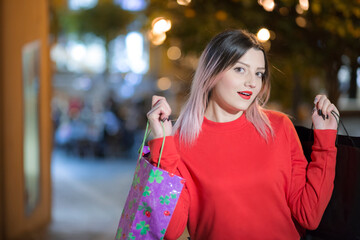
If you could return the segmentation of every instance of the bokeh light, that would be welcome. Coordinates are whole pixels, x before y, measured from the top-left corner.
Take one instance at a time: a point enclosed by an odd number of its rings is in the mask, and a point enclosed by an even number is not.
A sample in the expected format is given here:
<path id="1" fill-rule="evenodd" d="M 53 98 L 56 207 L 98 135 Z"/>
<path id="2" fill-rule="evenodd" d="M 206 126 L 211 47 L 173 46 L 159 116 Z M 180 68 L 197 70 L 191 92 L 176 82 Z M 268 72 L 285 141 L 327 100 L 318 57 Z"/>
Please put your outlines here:
<path id="1" fill-rule="evenodd" d="M 157 34 L 164 33 L 170 30 L 171 28 L 171 21 L 162 17 L 157 17 L 159 18 L 154 19 L 152 23 L 153 30 L 153 33 Z"/>
<path id="2" fill-rule="evenodd" d="M 177 2 L 179 5 L 186 6 L 190 4 L 191 2 L 191 0 L 177 0 Z"/>
<path id="3" fill-rule="evenodd" d="M 257 39 L 258 37 L 259 41 L 264 42 L 268 41 L 270 38 L 270 34 L 269 30 L 265 28 L 262 28 L 258 31 L 257 35 Z"/>
<path id="4" fill-rule="evenodd" d="M 305 11 L 307 11 L 309 8 L 309 1 L 307 0 L 299 0 L 299 4 L 301 8 Z"/>
<path id="5" fill-rule="evenodd" d="M 274 7 L 275 7 L 275 3 L 274 0 L 258 0 L 258 2 L 265 10 L 270 12 L 273 11 Z"/>
<path id="6" fill-rule="evenodd" d="M 298 16 L 300 17 L 298 17 L 295 19 L 296 23 L 298 26 L 303 28 L 306 27 L 306 23 L 307 25 L 306 20 L 304 17 Z"/>
<path id="7" fill-rule="evenodd" d="M 161 45 L 166 39 L 166 35 L 163 31 L 163 33 L 157 33 L 159 34 L 152 32 L 154 31 L 150 31 L 148 35 L 148 37 L 153 45 Z"/>
<path id="8" fill-rule="evenodd" d="M 163 91 L 168 90 L 171 86 L 171 80 L 167 77 L 161 77 L 163 78 L 159 78 L 157 82 L 157 85 L 158 89 Z"/>
<path id="9" fill-rule="evenodd" d="M 299 14 L 303 14 L 304 13 L 304 9 L 299 5 L 301 4 L 297 4 L 295 10 L 296 8 L 296 12 Z"/>
<path id="10" fill-rule="evenodd" d="M 170 60 L 178 60 L 181 56 L 181 51 L 179 47 L 174 46 L 170 47 L 167 51 L 167 55 Z"/>

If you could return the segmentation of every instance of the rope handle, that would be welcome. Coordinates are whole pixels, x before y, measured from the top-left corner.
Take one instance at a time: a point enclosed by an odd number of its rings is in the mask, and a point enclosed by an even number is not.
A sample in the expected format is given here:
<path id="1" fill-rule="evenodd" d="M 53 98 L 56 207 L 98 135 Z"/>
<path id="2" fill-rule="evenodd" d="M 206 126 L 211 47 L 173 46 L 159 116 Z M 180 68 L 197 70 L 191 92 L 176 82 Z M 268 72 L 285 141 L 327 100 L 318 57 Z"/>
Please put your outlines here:
<path id="1" fill-rule="evenodd" d="M 350 140 L 354 147 L 356 146 L 356 145 L 350 136 L 345 126 L 341 120 L 339 114 L 333 110 L 331 112 L 332 116 L 333 115 L 337 122 L 337 126 L 338 124 L 337 130 L 339 130 L 340 124 L 342 125 L 343 129 L 344 129 L 347 136 Z M 338 145 L 338 135 L 337 133 L 336 142 L 335 144 Z M 311 128 L 313 131 L 313 124 L 312 122 Z M 310 135 L 310 139 L 312 134 L 312 132 Z"/>
<path id="2" fill-rule="evenodd" d="M 146 140 L 150 134 L 151 130 L 151 128 L 149 131 L 149 121 L 147 121 L 147 123 L 145 131 L 143 140 L 139 150 L 139 156 L 137 161 L 139 161 L 141 159 L 142 155 Z M 160 165 L 161 157 L 162 155 L 165 142 L 165 129 L 164 124 L 161 120 L 160 122 L 162 126 L 163 132 L 163 139 L 162 144 L 158 161 L 158 164 L 157 166 L 159 169 Z"/>

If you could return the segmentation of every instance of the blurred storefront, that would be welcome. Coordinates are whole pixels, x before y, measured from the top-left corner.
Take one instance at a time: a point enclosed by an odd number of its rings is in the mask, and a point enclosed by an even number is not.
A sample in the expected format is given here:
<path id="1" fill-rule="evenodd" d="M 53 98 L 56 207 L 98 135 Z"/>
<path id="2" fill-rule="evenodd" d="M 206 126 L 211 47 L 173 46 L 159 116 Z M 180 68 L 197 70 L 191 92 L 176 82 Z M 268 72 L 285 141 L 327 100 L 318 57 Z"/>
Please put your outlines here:
<path id="1" fill-rule="evenodd" d="M 1 28 L 0 35 L 1 68 L 0 73 L 0 183 L 0 239 L 15 239 L 26 238 L 27 234 L 35 231 L 47 225 L 51 219 L 51 187 L 50 164 L 52 145 L 52 124 L 50 112 L 51 88 L 49 60 L 49 47 L 48 43 L 49 33 L 49 21 L 48 4 L 47 0 L 19 1 L 5 0 L 0 3 Z"/>

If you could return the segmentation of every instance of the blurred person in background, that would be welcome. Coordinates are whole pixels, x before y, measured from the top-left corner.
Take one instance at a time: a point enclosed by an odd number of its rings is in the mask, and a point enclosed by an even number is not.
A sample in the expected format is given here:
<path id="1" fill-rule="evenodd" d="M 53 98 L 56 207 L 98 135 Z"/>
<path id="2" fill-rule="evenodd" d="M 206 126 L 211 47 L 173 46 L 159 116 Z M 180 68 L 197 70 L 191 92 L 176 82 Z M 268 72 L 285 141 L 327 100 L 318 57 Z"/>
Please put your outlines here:
<path id="1" fill-rule="evenodd" d="M 315 97 L 312 118 L 315 139 L 313 145 L 312 162 L 308 163 L 303 153 L 301 145 L 293 124 L 285 114 L 264 109 L 270 93 L 269 66 L 264 48 L 254 35 L 242 30 L 230 30 L 219 34 L 213 38 L 202 53 L 192 84 L 190 95 L 173 128 L 170 118 L 171 108 L 164 97 L 153 96 L 151 109 L 147 114 L 154 137 L 149 143 L 152 163 L 157 164 L 164 133 L 166 138 L 160 167 L 185 178 L 186 183 L 165 235 L 165 239 L 177 239 L 187 226 L 191 239 L 271 239 L 298 240 L 304 233 L 305 229 L 316 229 L 319 223 L 332 194 L 335 171 L 336 150 L 335 143 L 339 113 L 336 107 L 323 94 Z"/>

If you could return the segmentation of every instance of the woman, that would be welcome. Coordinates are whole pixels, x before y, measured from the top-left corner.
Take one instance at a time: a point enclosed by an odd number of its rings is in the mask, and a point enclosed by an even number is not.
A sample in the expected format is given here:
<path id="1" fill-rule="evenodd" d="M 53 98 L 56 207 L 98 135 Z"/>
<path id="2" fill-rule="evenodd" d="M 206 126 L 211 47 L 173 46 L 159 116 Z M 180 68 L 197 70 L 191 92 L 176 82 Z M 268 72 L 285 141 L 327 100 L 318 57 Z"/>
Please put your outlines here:
<path id="1" fill-rule="evenodd" d="M 190 96 L 173 128 L 169 119 L 171 108 L 164 97 L 153 96 L 151 109 L 147 115 L 155 138 L 149 143 L 154 164 L 159 155 L 163 133 L 160 121 L 164 122 L 166 138 L 161 167 L 185 178 L 186 183 L 165 235 L 165 239 L 177 239 L 187 226 L 192 240 L 196 239 L 262 239 L 300 239 L 304 229 L 316 229 L 332 194 L 335 171 L 337 122 L 331 112 L 339 113 L 336 107 L 323 95 L 315 96 L 315 110 L 311 118 L 315 129 L 312 162 L 308 164 L 303 154 L 300 142 L 292 123 L 284 114 L 261 108 L 268 101 L 270 89 L 269 70 L 265 51 L 254 35 L 242 30 L 232 30 L 221 33 L 212 39 L 202 54 L 193 81 Z"/>

